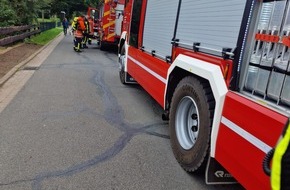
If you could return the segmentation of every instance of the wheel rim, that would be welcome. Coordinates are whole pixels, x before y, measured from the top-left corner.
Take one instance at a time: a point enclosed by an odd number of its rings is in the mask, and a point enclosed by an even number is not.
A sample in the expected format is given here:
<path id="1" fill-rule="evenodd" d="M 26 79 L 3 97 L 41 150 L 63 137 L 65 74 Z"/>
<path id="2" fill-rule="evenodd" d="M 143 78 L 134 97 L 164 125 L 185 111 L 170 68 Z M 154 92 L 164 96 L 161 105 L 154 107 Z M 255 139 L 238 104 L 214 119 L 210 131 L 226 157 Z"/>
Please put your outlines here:
<path id="1" fill-rule="evenodd" d="M 195 144 L 197 140 L 199 132 L 199 115 L 196 103 L 190 96 L 187 96 L 182 98 L 178 105 L 176 114 L 175 127 L 177 138 L 179 142 L 183 149 L 188 150 L 192 148 Z"/>

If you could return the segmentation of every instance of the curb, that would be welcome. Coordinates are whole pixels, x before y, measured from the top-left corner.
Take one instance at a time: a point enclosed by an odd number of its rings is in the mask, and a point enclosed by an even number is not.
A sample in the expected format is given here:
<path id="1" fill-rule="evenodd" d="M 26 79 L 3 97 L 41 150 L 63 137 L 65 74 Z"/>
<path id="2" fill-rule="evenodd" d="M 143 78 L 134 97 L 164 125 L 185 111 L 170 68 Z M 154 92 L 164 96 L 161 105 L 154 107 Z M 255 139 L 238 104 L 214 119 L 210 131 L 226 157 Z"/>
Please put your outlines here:
<path id="1" fill-rule="evenodd" d="M 18 64 L 14 67 L 6 74 L 0 79 L 0 87 L 2 87 L 5 83 L 6 82 L 18 71 L 19 71 L 19 69 L 30 61 L 34 58 L 48 46 L 63 34 L 62 32 L 58 35 L 52 40 L 38 50 L 27 58 Z"/>

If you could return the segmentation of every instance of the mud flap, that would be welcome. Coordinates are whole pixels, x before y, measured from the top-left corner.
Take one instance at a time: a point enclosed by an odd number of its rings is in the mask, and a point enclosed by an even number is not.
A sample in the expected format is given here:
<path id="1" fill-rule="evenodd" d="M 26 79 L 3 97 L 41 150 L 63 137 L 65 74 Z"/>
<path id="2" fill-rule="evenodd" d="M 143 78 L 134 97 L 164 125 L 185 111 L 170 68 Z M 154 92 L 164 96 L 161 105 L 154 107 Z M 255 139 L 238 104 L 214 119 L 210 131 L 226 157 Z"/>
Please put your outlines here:
<path id="1" fill-rule="evenodd" d="M 136 81 L 135 80 L 131 75 L 126 72 L 125 73 L 126 78 L 125 76 L 125 82 L 131 84 L 129 83 L 133 84 L 136 84 L 138 82 Z"/>
<path id="2" fill-rule="evenodd" d="M 233 184 L 238 183 L 232 175 L 215 160 L 214 158 L 210 157 L 209 157 L 207 165 L 205 177 L 206 179 L 206 184 L 212 185 L 221 184 Z"/>

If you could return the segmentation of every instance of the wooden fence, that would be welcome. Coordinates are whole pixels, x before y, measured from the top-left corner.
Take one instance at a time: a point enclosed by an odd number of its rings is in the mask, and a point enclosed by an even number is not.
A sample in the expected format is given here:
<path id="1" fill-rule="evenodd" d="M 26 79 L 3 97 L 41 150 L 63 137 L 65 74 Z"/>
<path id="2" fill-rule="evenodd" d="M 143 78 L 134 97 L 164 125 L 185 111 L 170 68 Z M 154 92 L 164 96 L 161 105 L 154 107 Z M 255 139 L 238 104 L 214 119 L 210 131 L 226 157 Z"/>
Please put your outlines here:
<path id="1" fill-rule="evenodd" d="M 40 33 L 41 31 L 38 26 L 28 25 L 24 25 L 26 26 L 20 26 L 4 27 L 0 27 L 0 46 L 2 46 L 10 44 L 17 41 L 23 40 L 26 38 L 36 34 Z"/>

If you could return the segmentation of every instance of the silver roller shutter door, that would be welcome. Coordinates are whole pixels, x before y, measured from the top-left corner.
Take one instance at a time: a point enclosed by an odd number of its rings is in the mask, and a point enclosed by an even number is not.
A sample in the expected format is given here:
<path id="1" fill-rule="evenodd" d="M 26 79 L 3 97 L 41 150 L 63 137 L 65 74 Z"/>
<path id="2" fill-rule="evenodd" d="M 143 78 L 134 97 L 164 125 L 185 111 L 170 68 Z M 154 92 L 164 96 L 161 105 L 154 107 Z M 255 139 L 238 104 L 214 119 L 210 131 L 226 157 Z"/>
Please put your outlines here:
<path id="1" fill-rule="evenodd" d="M 145 22 L 143 36 L 143 44 L 145 51 L 152 52 L 150 51 L 155 50 L 157 54 L 164 58 L 171 55 L 172 46 L 171 43 L 173 37 L 177 12 L 178 5 L 179 1 L 177 0 L 147 0 L 147 6 L 145 18 Z"/>
<path id="2" fill-rule="evenodd" d="M 238 38 L 241 24 L 246 3 L 246 0 L 233 0 L 229 1 L 221 0 L 182 0 L 180 15 L 178 23 L 177 34 L 176 38 L 180 40 L 181 43 L 188 44 L 192 44 L 195 42 L 201 43 L 200 46 L 209 48 L 213 49 L 222 50 L 222 48 L 235 48 L 237 43 Z"/>

